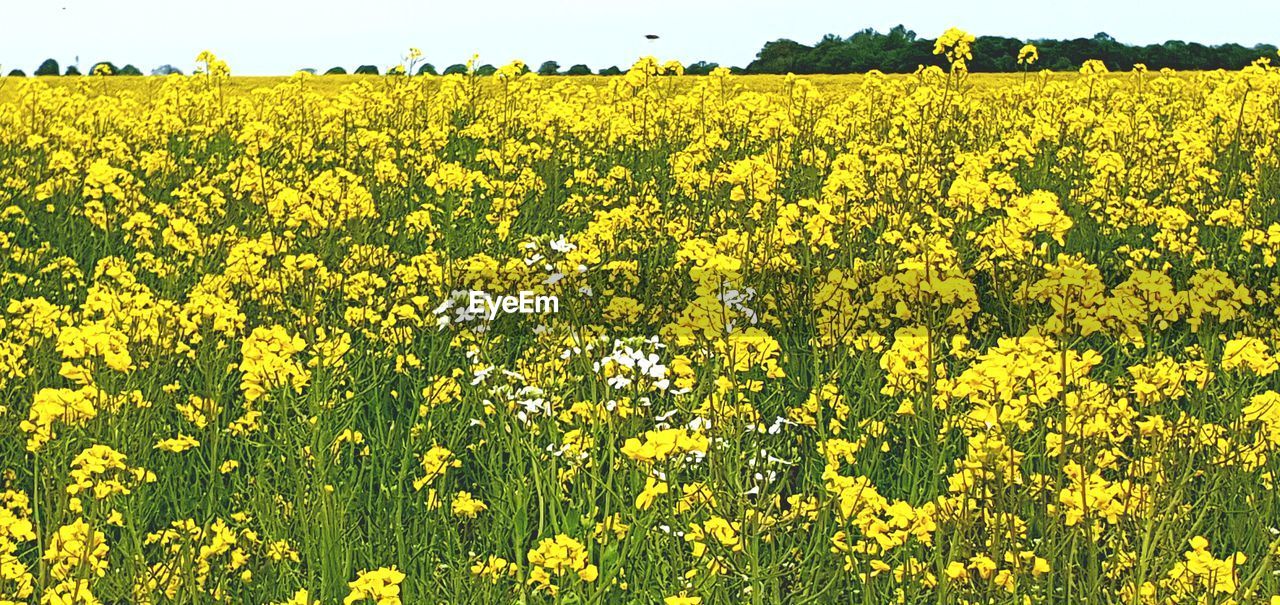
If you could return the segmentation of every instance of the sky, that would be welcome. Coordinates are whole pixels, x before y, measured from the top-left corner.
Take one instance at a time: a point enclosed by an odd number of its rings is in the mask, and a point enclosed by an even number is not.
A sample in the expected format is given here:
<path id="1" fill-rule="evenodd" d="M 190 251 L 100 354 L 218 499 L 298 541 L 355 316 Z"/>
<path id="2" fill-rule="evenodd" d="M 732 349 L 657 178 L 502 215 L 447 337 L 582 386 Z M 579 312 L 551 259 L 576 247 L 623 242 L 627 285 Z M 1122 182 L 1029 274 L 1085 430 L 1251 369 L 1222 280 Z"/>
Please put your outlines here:
<path id="1" fill-rule="evenodd" d="M 409 47 L 420 47 L 428 61 L 441 68 L 479 54 L 481 63 L 501 65 L 518 58 L 534 66 L 550 58 L 565 67 L 582 62 L 594 69 L 615 65 L 625 68 L 645 54 L 686 63 L 702 60 L 741 66 L 751 62 L 764 42 L 786 37 L 809 45 L 830 32 L 844 36 L 869 27 L 883 32 L 900 23 L 929 39 L 953 25 L 977 35 L 1001 35 L 1026 39 L 1088 37 L 1104 31 L 1124 43 L 1146 44 L 1175 39 L 1210 44 L 1280 42 L 1280 2 L 1269 0 L 1164 1 L 1082 0 L 1035 1 L 849 0 L 526 0 L 409 0 L 309 1 L 235 0 L 192 2 L 181 0 L 0 0 L 0 69 L 31 71 L 49 56 L 64 66 L 78 62 L 82 70 L 101 60 L 134 65 L 145 71 L 167 63 L 189 72 L 198 53 L 207 48 L 229 63 L 234 75 L 288 75 L 299 69 L 375 64 L 381 70 L 400 62 Z"/>

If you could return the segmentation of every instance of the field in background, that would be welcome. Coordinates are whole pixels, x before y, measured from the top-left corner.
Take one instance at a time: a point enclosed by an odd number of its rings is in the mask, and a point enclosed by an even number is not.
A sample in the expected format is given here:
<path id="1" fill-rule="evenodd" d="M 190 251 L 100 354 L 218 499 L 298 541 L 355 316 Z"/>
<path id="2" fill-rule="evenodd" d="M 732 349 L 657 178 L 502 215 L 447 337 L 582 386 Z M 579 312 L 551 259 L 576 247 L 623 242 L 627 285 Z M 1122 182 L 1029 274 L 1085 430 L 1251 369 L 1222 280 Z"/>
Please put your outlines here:
<path id="1" fill-rule="evenodd" d="M 141 95 L 155 94 L 162 85 L 164 77 L 152 76 L 113 76 L 106 78 L 87 76 L 47 76 L 28 78 L 0 76 L 0 102 L 11 101 L 24 80 L 37 80 L 56 88 L 69 88 L 79 90 L 88 96 L 126 92 Z M 308 81 L 309 89 L 327 96 L 335 95 L 344 88 L 359 81 L 378 86 L 387 86 L 396 80 L 395 76 L 353 75 L 312 76 Z M 256 89 L 273 87 L 289 80 L 290 76 L 230 76 L 223 83 L 224 90 L 233 95 L 243 95 Z M 812 75 L 802 77 L 821 90 L 836 90 L 847 87 L 856 87 L 866 76 L 859 74 L 845 75 Z M 975 73 L 970 75 L 967 84 L 980 89 L 989 88 L 1022 81 L 1024 76 L 1020 74 Z M 785 76 L 761 75 L 734 76 L 740 82 L 752 90 L 775 93 L 785 82 Z M 605 88 L 615 76 L 586 76 L 538 76 L 546 84 L 561 82 Z M 680 76 L 673 79 L 678 88 L 693 87 L 697 81 L 709 79 L 709 76 Z M 1051 81 L 1073 79 L 1077 73 L 1053 73 L 1046 76 L 1033 71 L 1025 77 L 1031 79 L 1046 77 Z M 414 77 L 426 86 L 439 85 L 443 77 Z M 483 86 L 498 87 L 497 79 L 485 77 L 480 79 Z M 913 78 L 911 75 L 890 74 L 883 77 L 892 80 Z M 1178 77 L 1187 77 L 1198 72 L 1178 72 Z M 1109 78 L 1122 78 L 1124 74 L 1114 74 Z"/>
<path id="2" fill-rule="evenodd" d="M 0 603 L 887 603 L 1280 603 L 1280 371 L 1280 71 L 1261 63 L 1242 72 L 971 75 L 932 68 L 914 76 L 664 77 L 659 64 L 642 60 L 624 77 L 537 77 L 510 66 L 493 77 L 225 77 L 0 78 L 0 508 Z M 471 292 L 557 296 L 556 312 L 484 316 L 467 309 Z"/>

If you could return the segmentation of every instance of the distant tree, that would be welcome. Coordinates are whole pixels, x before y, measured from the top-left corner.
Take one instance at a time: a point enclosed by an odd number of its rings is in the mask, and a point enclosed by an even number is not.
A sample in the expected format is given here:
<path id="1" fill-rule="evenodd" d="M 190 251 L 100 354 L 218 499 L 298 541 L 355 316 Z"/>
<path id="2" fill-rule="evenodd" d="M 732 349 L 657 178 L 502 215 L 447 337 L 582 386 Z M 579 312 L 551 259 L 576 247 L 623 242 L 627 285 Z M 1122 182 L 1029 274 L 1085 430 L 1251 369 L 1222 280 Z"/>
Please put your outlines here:
<path id="1" fill-rule="evenodd" d="M 357 67 L 353 74 L 360 75 L 378 75 L 379 73 L 378 68 L 373 65 L 362 65 Z"/>
<path id="2" fill-rule="evenodd" d="M 346 75 L 347 71 L 343 67 L 339 66 L 334 67 L 330 68 L 324 72 L 324 75 Z"/>
<path id="3" fill-rule="evenodd" d="M 560 65 L 555 60 L 548 60 L 540 65 L 537 71 L 538 75 L 557 75 L 560 69 Z"/>
<path id="4" fill-rule="evenodd" d="M 575 64 L 568 69 L 565 73 L 570 76 L 576 76 L 591 75 L 592 72 L 588 66 L 584 64 Z"/>
<path id="5" fill-rule="evenodd" d="M 497 72 L 497 68 L 491 64 L 485 64 L 476 69 L 477 75 L 484 76 L 488 76 L 492 75 Z"/>
<path id="6" fill-rule="evenodd" d="M 623 72 L 619 67 L 615 66 L 610 67 L 601 69 L 598 73 L 603 76 L 608 76 L 621 75 Z"/>
<path id="7" fill-rule="evenodd" d="M 33 75 L 40 76 L 57 76 L 60 72 L 60 67 L 57 61 L 51 58 L 49 58 L 40 64 L 35 71 Z"/>
<path id="8" fill-rule="evenodd" d="M 72 65 L 66 68 L 64 75 L 69 76 L 78 76 L 82 75 L 76 66 Z"/>
<path id="9" fill-rule="evenodd" d="M 933 40 L 920 38 L 900 24 L 884 35 L 872 29 L 861 30 L 848 37 L 829 34 L 811 46 L 784 39 L 766 42 L 754 61 L 741 71 L 748 73 L 860 73 L 874 69 L 889 73 L 911 73 L 920 65 L 946 66 L 944 60 L 932 54 Z M 1172 68 L 1186 70 L 1240 69 L 1259 57 L 1274 55 L 1274 45 L 1259 45 L 1249 48 L 1236 44 L 1209 46 L 1192 42 L 1171 41 L 1157 45 L 1136 46 L 1123 44 L 1108 34 L 1100 32 L 1091 37 L 1062 40 L 1029 40 L 1038 47 L 1041 62 L 1036 65 L 1056 71 L 1076 71 L 1086 60 L 1099 59 L 1111 70 L 1129 70 L 1136 63 L 1143 63 L 1150 69 Z M 1016 61 L 1018 50 L 1028 41 L 1000 36 L 979 36 L 973 44 L 973 59 L 966 63 L 971 72 L 1011 72 L 1023 69 Z M 697 73 L 700 69 L 691 65 L 685 73 Z"/>
<path id="10" fill-rule="evenodd" d="M 709 75 L 711 71 L 719 67 L 718 63 L 702 61 L 698 61 L 687 66 L 685 70 L 685 75 Z"/>
<path id="11" fill-rule="evenodd" d="M 454 64 L 449 66 L 443 71 L 443 75 L 460 74 L 467 74 L 467 67 L 462 64 Z"/>
<path id="12" fill-rule="evenodd" d="M 1068 58 L 1064 56 L 1058 56 L 1053 58 L 1051 63 L 1048 64 L 1047 68 L 1053 71 L 1072 71 L 1078 68 L 1080 66 L 1075 64 Z"/>
<path id="13" fill-rule="evenodd" d="M 26 77 L 26 73 L 19 69 L 13 69 L 8 74 L 9 77 Z"/>
<path id="14" fill-rule="evenodd" d="M 179 69 L 169 64 L 165 64 L 151 70 L 151 75 L 156 76 L 181 75 L 184 73 Z"/>
<path id="15" fill-rule="evenodd" d="M 1017 55 L 1025 42 L 1014 38 L 992 36 L 978 36 L 972 46 L 974 58 L 967 64 L 971 72 L 1012 72 L 1018 70 Z"/>
<path id="16" fill-rule="evenodd" d="M 118 75 L 127 76 L 139 76 L 143 73 L 135 66 L 131 64 L 127 64 L 119 69 Z"/>
<path id="17" fill-rule="evenodd" d="M 116 75 L 119 70 L 111 61 L 102 61 L 92 65 L 89 71 L 90 75 Z"/>
<path id="18" fill-rule="evenodd" d="M 812 48 L 789 39 L 782 39 L 766 43 L 758 54 L 757 59 L 748 66 L 748 70 L 763 73 L 813 73 L 805 66 L 811 63 L 809 55 Z"/>
<path id="19" fill-rule="evenodd" d="M 417 75 L 438 75 L 435 67 L 430 63 L 424 63 L 417 69 Z"/>

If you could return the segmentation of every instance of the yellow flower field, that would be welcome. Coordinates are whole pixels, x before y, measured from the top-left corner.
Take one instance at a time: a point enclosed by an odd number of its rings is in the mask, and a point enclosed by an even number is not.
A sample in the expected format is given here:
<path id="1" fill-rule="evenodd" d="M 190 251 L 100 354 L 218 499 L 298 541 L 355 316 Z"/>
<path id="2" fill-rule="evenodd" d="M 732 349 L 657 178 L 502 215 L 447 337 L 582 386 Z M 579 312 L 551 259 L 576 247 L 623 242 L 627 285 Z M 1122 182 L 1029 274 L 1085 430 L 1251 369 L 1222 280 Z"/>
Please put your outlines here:
<path id="1" fill-rule="evenodd" d="M 211 53 L 196 76 L 0 80 L 0 604 L 337 603 L 622 603 L 684 605 L 723 603 L 1280 603 L 1280 88 L 1280 71 L 1264 59 L 1238 73 L 1109 72 L 1093 61 L 1078 73 L 966 74 L 967 35 L 953 29 L 938 40 L 952 69 L 925 68 L 913 76 L 677 76 L 675 66 L 644 58 L 619 77 L 542 78 L 514 63 L 489 76 L 238 79 Z M 523 294 L 556 307 L 506 308 L 496 296 Z"/>

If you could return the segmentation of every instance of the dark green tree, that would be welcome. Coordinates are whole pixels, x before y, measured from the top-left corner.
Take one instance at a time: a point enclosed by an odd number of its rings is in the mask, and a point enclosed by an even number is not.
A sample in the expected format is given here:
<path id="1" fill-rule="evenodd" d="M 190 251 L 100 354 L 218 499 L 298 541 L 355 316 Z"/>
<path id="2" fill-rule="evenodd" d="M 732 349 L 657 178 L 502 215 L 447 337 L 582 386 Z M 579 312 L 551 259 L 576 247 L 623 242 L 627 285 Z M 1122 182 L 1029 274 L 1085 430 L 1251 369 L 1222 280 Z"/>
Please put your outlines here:
<path id="1" fill-rule="evenodd" d="M 339 66 L 334 67 L 330 68 L 324 72 L 324 75 L 346 75 L 347 71 L 343 67 Z"/>
<path id="2" fill-rule="evenodd" d="M 477 68 L 476 71 L 477 75 L 484 76 L 490 76 L 497 72 L 497 68 L 491 64 L 485 64 Z"/>
<path id="3" fill-rule="evenodd" d="M 13 69 L 8 74 L 9 77 L 26 77 L 26 73 L 19 69 Z"/>
<path id="4" fill-rule="evenodd" d="M 537 71 L 538 75 L 557 75 L 560 69 L 560 65 L 555 60 L 550 60 L 541 64 Z"/>
<path id="5" fill-rule="evenodd" d="M 40 64 L 35 71 L 33 75 L 40 76 L 56 76 L 60 74 L 60 67 L 57 61 L 51 58 L 49 58 Z"/>
<path id="6" fill-rule="evenodd" d="M 443 71 L 443 75 L 460 74 L 467 74 L 467 67 L 463 64 L 454 64 L 449 66 Z"/>
<path id="7" fill-rule="evenodd" d="M 744 71 L 748 73 L 861 73 L 874 69 L 889 73 L 909 73 L 923 65 L 945 66 L 945 60 L 932 54 L 933 40 L 920 38 L 900 24 L 884 35 L 872 29 L 864 29 L 846 38 L 830 33 L 812 46 L 784 39 L 767 42 Z M 1038 47 L 1040 62 L 1034 67 L 1063 71 L 1077 70 L 1086 60 L 1099 59 L 1111 70 L 1129 70 L 1136 63 L 1142 63 L 1151 69 L 1170 68 L 1185 70 L 1241 69 L 1259 57 L 1274 55 L 1275 46 L 1259 45 L 1249 48 L 1236 44 L 1209 45 L 1172 41 L 1157 45 L 1136 46 L 1123 44 L 1104 32 L 1090 37 L 1065 40 L 1030 40 Z M 1024 69 L 1017 62 L 1017 54 L 1025 40 L 998 36 L 979 36 L 973 44 L 973 59 L 966 64 L 972 72 L 1015 72 Z"/>
<path id="8" fill-rule="evenodd" d="M 604 76 L 609 76 L 620 75 L 624 73 L 619 67 L 615 66 L 610 66 L 610 67 L 601 69 L 598 74 Z"/>
<path id="9" fill-rule="evenodd" d="M 354 73 L 357 75 L 378 75 L 379 73 L 378 68 L 373 65 L 362 65 L 357 67 Z"/>
<path id="10" fill-rule="evenodd" d="M 782 39 L 765 43 L 755 60 L 747 68 L 750 72 L 779 74 L 790 73 L 813 73 L 805 67 L 813 61 L 810 55 L 812 48 L 789 39 Z"/>
<path id="11" fill-rule="evenodd" d="M 435 67 L 430 63 L 424 63 L 417 69 L 417 75 L 438 75 Z"/>
<path id="12" fill-rule="evenodd" d="M 591 70 L 587 65 L 583 64 L 574 64 L 565 73 L 570 76 L 576 76 L 591 75 Z"/>
<path id="13" fill-rule="evenodd" d="M 64 75 L 69 76 L 78 76 L 82 75 L 76 66 L 72 65 L 66 68 Z"/>
<path id="14" fill-rule="evenodd" d="M 118 75 L 127 76 L 136 76 L 143 75 L 141 71 L 135 66 L 131 64 L 127 64 L 119 69 Z"/>
<path id="15" fill-rule="evenodd" d="M 702 61 L 698 61 L 687 66 L 685 70 L 685 75 L 709 75 L 711 71 L 719 67 L 718 63 Z"/>

